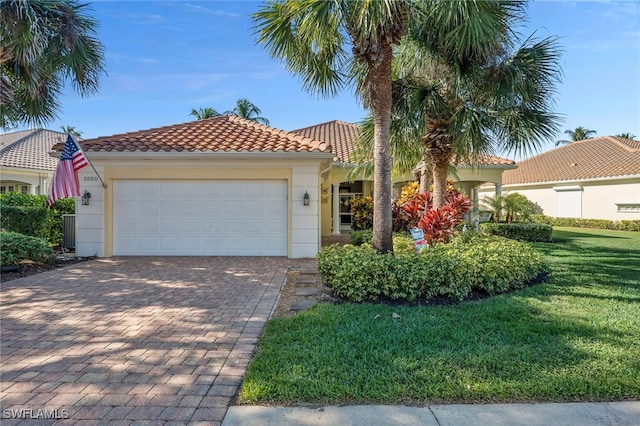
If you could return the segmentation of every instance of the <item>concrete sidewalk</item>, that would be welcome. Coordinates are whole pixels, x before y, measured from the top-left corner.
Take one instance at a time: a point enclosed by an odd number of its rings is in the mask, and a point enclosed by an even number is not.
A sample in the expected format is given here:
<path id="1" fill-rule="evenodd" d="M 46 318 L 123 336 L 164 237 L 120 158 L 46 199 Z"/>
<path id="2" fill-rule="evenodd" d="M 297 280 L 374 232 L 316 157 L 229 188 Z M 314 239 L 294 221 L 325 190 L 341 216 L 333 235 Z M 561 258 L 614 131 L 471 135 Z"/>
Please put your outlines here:
<path id="1" fill-rule="evenodd" d="M 372 426 L 395 425 L 454 426 L 543 426 L 601 426 L 605 425 L 626 426 L 640 426 L 640 401 L 623 402 L 585 403 L 501 404 L 433 405 L 422 407 L 370 405 L 356 406 L 329 406 L 318 408 L 295 407 L 235 406 L 230 407 L 221 426 L 306 425 L 363 425 Z"/>

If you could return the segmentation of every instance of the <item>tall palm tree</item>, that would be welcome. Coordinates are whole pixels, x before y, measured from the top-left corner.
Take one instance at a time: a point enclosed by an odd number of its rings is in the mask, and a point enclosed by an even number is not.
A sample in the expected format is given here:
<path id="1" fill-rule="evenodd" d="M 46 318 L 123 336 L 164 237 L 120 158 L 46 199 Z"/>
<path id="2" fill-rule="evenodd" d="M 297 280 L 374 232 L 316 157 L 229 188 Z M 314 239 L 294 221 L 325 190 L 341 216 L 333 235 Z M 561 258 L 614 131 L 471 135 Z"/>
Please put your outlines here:
<path id="1" fill-rule="evenodd" d="M 190 115 L 194 116 L 197 120 L 201 120 L 218 116 L 223 115 L 213 108 L 209 107 L 201 107 L 197 109 L 192 109 Z"/>
<path id="2" fill-rule="evenodd" d="M 389 146 L 389 130 L 392 99 L 391 86 L 391 62 L 393 54 L 392 46 L 398 44 L 406 32 L 412 0 L 272 0 L 253 15 L 258 37 L 258 43 L 264 45 L 271 56 L 284 62 L 291 72 L 301 77 L 303 86 L 306 90 L 326 96 L 336 95 L 341 88 L 355 81 L 354 75 L 360 76 L 357 87 L 365 103 L 370 109 L 375 128 L 373 161 L 374 165 L 374 206 L 373 245 L 380 253 L 392 252 L 391 171 L 391 158 Z M 351 44 L 351 55 L 344 48 Z"/>
<path id="3" fill-rule="evenodd" d="M 54 118 L 60 107 L 59 98 L 65 83 L 69 81 L 74 89 L 83 96 L 95 93 L 98 89 L 99 76 L 104 73 L 104 48 L 96 37 L 97 21 L 87 15 L 88 6 L 73 0 L 15 0 L 0 2 L 0 101 L 1 107 L 0 124 L 3 128 L 19 124 L 43 124 Z"/>
<path id="4" fill-rule="evenodd" d="M 550 38 L 538 41 L 527 39 L 520 44 L 511 28 L 524 17 L 525 2 L 470 1 L 460 2 L 434 0 L 423 3 L 427 9 L 419 20 L 412 21 L 408 36 L 397 51 L 394 63 L 394 104 L 391 124 L 394 159 L 405 158 L 399 164 L 414 165 L 423 157 L 426 164 L 431 164 L 433 176 L 433 207 L 438 208 L 445 202 L 447 173 L 451 163 L 462 161 L 476 165 L 481 155 L 496 152 L 503 148 L 518 153 L 533 151 L 546 139 L 551 137 L 557 132 L 559 117 L 550 113 L 555 86 L 560 79 L 559 50 L 554 39 Z"/>
<path id="5" fill-rule="evenodd" d="M 76 130 L 75 126 L 65 125 L 67 126 L 61 126 L 61 129 L 63 133 L 74 136 L 76 138 L 81 138 L 83 132 Z"/>
<path id="6" fill-rule="evenodd" d="M 255 105 L 246 99 L 238 99 L 237 102 L 236 107 L 232 110 L 224 112 L 225 114 L 234 115 L 252 121 L 265 125 L 269 125 L 269 120 L 261 116 L 261 110 Z"/>
<path id="7" fill-rule="evenodd" d="M 621 133 L 616 135 L 618 137 L 626 139 L 634 140 L 636 136 L 634 134 L 630 133 Z"/>
<path id="8" fill-rule="evenodd" d="M 568 144 L 572 142 L 584 140 L 593 138 L 597 133 L 595 130 L 591 130 L 581 126 L 577 126 L 574 130 L 567 130 L 563 133 L 569 135 L 570 139 L 566 140 L 558 140 L 555 145 L 558 146 L 562 144 Z"/>

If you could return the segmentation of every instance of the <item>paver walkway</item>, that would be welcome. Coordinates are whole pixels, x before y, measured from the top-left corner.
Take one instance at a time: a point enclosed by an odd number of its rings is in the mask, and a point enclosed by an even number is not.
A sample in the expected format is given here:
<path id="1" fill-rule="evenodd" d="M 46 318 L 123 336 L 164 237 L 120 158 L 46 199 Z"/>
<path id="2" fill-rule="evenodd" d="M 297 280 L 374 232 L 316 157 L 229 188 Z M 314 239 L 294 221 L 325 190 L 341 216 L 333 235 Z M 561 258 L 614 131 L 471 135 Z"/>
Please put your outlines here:
<path id="1" fill-rule="evenodd" d="M 3 425 L 33 423 L 35 418 L 43 425 L 42 418 L 56 417 L 65 424 L 221 424 L 228 407 L 236 393 L 265 323 L 273 308 L 288 269 L 313 267 L 314 259 L 302 259 L 239 257 L 118 257 L 91 261 L 4 283 L 0 294 L 1 323 L 0 404 Z"/>

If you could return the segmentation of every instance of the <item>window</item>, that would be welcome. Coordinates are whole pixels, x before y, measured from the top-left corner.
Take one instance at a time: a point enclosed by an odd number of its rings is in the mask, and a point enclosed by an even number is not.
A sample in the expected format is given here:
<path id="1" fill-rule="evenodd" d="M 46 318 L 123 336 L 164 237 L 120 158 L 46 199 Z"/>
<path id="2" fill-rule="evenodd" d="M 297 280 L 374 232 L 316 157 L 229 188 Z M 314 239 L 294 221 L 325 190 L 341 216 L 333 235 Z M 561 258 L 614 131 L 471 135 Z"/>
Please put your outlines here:
<path id="1" fill-rule="evenodd" d="M 8 186 L 8 192 L 13 192 L 15 191 L 15 187 L 13 185 L 9 185 L 11 186 Z"/>
<path id="2" fill-rule="evenodd" d="M 582 188 L 579 186 L 572 186 L 570 187 L 556 187 L 552 188 L 556 191 L 556 212 L 555 217 L 564 218 L 582 218 Z"/>
<path id="3" fill-rule="evenodd" d="M 616 203 L 617 207 L 617 212 L 622 213 L 640 213 L 640 203 Z"/>
<path id="4" fill-rule="evenodd" d="M 0 186 L 0 193 L 6 193 L 6 186 Z"/>
<path id="5" fill-rule="evenodd" d="M 23 194 L 28 194 L 29 188 L 30 187 L 26 185 L 22 185 L 20 188 L 20 192 Z"/>

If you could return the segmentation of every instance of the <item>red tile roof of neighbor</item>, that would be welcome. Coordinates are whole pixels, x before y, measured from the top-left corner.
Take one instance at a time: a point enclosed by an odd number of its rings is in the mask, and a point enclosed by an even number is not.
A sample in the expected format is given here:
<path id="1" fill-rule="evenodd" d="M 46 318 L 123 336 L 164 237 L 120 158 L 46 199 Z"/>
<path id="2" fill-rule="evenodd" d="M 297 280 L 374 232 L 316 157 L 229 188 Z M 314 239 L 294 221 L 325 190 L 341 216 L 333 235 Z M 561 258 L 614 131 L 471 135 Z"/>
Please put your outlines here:
<path id="1" fill-rule="evenodd" d="M 88 152 L 113 151 L 128 151 L 179 152 L 183 151 L 192 152 L 201 151 L 230 152 L 330 152 L 331 148 L 328 143 L 256 123 L 252 121 L 229 115 L 216 117 L 146 130 L 84 140 L 80 143 L 83 149 Z"/>
<path id="2" fill-rule="evenodd" d="M 610 136 L 604 136 L 570 143 L 519 162 L 517 169 L 505 171 L 502 178 L 503 184 L 526 184 L 531 183 L 565 181 L 635 175 L 640 175 L 640 141 L 626 139 Z"/>
<path id="3" fill-rule="evenodd" d="M 49 153 L 52 149 L 54 145 L 64 142 L 66 136 L 64 133 L 52 131 L 44 129 L 34 129 L 29 130 L 0 134 L 0 166 L 39 170 L 54 171 L 58 163 L 58 159 L 50 156 Z"/>
<path id="4" fill-rule="evenodd" d="M 292 131 L 292 132 L 328 143 L 332 146 L 332 150 L 334 154 L 334 161 L 341 162 L 348 162 L 353 161 L 352 156 L 355 150 L 355 142 L 358 136 L 359 130 L 359 126 L 341 121 L 335 120 L 329 122 L 323 123 Z M 478 163 L 485 166 L 512 166 L 516 164 L 513 160 L 498 157 L 489 155 L 481 155 L 478 159 Z M 460 164 L 466 164 L 462 160 Z"/>
<path id="5" fill-rule="evenodd" d="M 354 143 L 358 136 L 359 131 L 359 127 L 353 124 L 335 120 L 295 130 L 291 132 L 304 136 L 328 143 L 332 146 L 332 151 L 334 155 L 334 161 L 339 162 L 349 162 L 355 149 Z"/>

